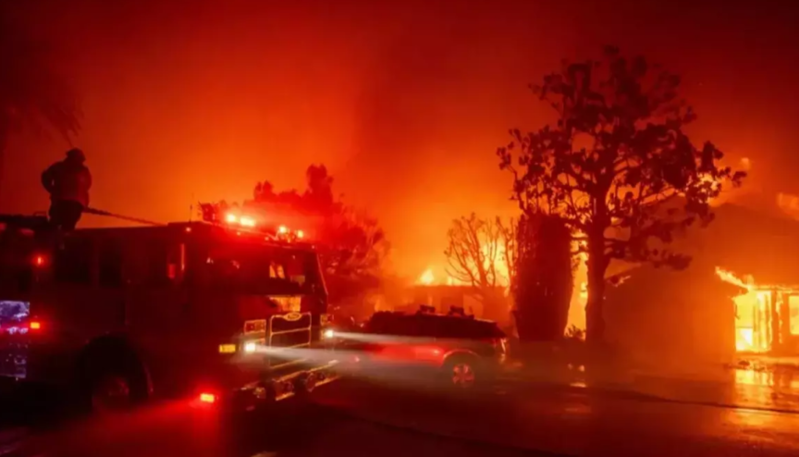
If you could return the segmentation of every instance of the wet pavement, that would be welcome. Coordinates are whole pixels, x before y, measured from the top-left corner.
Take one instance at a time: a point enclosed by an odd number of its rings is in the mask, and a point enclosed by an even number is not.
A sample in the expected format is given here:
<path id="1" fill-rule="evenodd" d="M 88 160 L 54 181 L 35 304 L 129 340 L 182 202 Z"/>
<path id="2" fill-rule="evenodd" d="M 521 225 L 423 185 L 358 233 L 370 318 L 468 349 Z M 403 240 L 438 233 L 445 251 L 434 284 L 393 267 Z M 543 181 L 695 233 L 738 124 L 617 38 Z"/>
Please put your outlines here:
<path id="1" fill-rule="evenodd" d="M 758 455 L 797 455 L 799 451 L 799 437 L 795 432 L 799 426 L 799 415 L 730 407 L 708 406 L 687 402 L 665 402 L 646 397 L 600 394 L 588 390 L 567 392 L 547 387 L 521 395 L 512 392 L 496 395 L 489 399 L 431 398 L 426 402 L 419 393 L 387 396 L 377 390 L 358 388 L 353 385 L 340 385 L 317 400 L 321 403 L 350 412 L 353 416 L 477 442 L 490 442 L 565 455 L 627 456 Z"/>
<path id="2" fill-rule="evenodd" d="M 761 384 L 740 382 L 727 391 L 731 404 L 740 399 L 735 392 L 763 408 L 749 409 L 705 401 L 719 385 L 694 392 L 696 398 L 664 399 L 629 391 L 603 391 L 519 382 L 470 395 L 451 395 L 403 380 L 344 381 L 318 389 L 311 404 L 287 402 L 274 409 L 224 418 L 213 406 L 182 402 L 161 403 L 127 415 L 77 420 L 48 422 L 29 416 L 27 422 L 15 420 L 7 402 L 0 406 L 0 416 L 6 416 L 5 426 L 0 432 L 0 456 L 117 456 L 259 456 L 374 455 L 423 457 L 451 453 L 466 456 L 576 455 L 597 456 L 703 456 L 707 455 L 768 456 L 799 455 L 799 414 L 777 412 L 773 382 L 767 379 Z M 680 390 L 662 379 L 652 385 L 669 386 L 672 394 Z"/>
<path id="3" fill-rule="evenodd" d="M 678 373 L 653 370 L 638 370 L 591 377 L 581 369 L 554 376 L 541 370 L 530 372 L 518 369 L 504 380 L 510 389 L 530 383 L 546 385 L 559 385 L 575 390 L 589 390 L 596 393 L 602 392 L 612 395 L 632 395 L 640 397 L 650 397 L 654 400 L 692 403 L 700 405 L 736 407 L 778 412 L 799 412 L 799 366 L 749 363 L 744 365 L 704 367 L 699 370 Z"/>

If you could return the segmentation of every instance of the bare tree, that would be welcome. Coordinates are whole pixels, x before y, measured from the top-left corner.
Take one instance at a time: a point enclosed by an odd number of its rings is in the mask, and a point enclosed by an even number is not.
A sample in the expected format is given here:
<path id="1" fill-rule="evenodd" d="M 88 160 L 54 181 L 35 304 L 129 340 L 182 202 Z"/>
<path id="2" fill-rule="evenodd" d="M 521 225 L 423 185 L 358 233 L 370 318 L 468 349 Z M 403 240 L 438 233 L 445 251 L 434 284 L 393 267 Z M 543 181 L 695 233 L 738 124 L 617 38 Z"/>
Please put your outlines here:
<path id="1" fill-rule="evenodd" d="M 471 215 L 454 220 L 448 232 L 448 246 L 445 251 L 448 262 L 447 272 L 454 280 L 472 287 L 478 299 L 485 304 L 496 302 L 498 293 L 506 287 L 512 286 L 515 280 L 516 248 L 516 223 L 512 220 L 505 224 L 499 217 L 492 219 L 481 219 L 473 212 Z"/>

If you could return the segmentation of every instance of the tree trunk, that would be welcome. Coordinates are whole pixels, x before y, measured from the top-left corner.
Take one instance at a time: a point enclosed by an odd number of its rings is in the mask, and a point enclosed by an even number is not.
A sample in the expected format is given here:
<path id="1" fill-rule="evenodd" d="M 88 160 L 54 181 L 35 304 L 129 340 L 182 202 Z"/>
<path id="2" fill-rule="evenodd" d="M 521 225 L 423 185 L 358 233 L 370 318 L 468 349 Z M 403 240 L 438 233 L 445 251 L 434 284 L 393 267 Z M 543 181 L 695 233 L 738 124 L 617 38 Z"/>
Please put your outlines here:
<path id="1" fill-rule="evenodd" d="M 603 309 L 605 289 L 605 274 L 607 266 L 607 261 L 604 250 L 604 239 L 601 236 L 597 242 L 595 238 L 589 238 L 588 243 L 587 280 L 588 297 L 586 307 L 586 340 L 591 343 L 602 343 L 604 339 L 605 324 L 604 320 Z"/>

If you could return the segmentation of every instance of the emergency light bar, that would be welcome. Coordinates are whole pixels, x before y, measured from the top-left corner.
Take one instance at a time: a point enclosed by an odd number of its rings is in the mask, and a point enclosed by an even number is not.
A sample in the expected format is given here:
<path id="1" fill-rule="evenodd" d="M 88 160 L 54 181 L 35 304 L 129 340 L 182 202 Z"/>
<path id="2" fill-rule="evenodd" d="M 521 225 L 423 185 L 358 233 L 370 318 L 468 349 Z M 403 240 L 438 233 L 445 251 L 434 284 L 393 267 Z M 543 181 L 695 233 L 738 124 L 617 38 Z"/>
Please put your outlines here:
<path id="1" fill-rule="evenodd" d="M 202 216 L 204 221 L 212 224 L 225 226 L 233 228 L 240 228 L 246 231 L 254 231 L 258 233 L 262 233 L 273 239 L 290 242 L 305 239 L 305 232 L 301 230 L 292 230 L 283 224 L 276 227 L 263 226 L 258 222 L 256 218 L 250 215 L 242 214 L 235 210 L 226 212 L 222 214 L 219 208 L 214 205 L 208 204 L 201 204 Z"/>

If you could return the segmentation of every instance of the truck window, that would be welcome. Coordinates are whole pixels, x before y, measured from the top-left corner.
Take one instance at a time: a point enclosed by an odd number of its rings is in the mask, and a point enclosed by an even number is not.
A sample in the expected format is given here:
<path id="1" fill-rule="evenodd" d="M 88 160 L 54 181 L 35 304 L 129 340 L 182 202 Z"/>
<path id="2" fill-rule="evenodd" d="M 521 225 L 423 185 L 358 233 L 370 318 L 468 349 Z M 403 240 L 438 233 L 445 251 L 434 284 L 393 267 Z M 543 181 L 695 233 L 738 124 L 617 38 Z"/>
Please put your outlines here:
<path id="1" fill-rule="evenodd" d="M 232 242 L 211 247 L 200 263 L 202 281 L 210 287 L 236 289 L 246 293 L 279 294 L 291 294 L 310 293 L 314 291 L 313 285 L 316 281 L 316 253 L 295 249 L 279 248 L 252 243 Z"/>
<path id="2" fill-rule="evenodd" d="M 56 282 L 86 285 L 91 284 L 92 245 L 88 239 L 68 237 L 63 240 L 62 249 L 56 249 L 54 255 L 54 278 Z"/>

